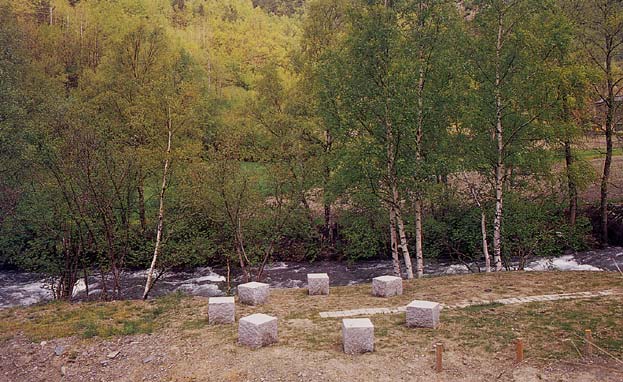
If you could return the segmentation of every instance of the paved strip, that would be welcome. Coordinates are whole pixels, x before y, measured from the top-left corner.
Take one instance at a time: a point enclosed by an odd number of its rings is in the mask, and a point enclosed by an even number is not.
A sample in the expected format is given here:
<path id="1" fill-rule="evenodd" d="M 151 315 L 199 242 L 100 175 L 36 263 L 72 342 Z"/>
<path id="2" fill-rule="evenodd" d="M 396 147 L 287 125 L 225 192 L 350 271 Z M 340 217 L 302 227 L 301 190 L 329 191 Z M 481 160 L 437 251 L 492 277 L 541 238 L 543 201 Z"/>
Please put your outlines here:
<path id="1" fill-rule="evenodd" d="M 505 305 L 529 303 L 534 302 L 544 302 L 574 299 L 593 298 L 620 294 L 620 292 L 608 290 L 593 292 L 578 292 L 557 294 L 514 297 L 495 300 L 474 299 L 451 305 L 442 304 L 443 308 L 453 309 L 464 308 L 471 306 L 487 305 L 492 304 L 501 304 Z M 320 312 L 320 318 L 337 318 L 361 316 L 367 316 L 381 314 L 396 314 L 406 312 L 406 306 L 400 307 L 369 308 L 338 311 Z"/>

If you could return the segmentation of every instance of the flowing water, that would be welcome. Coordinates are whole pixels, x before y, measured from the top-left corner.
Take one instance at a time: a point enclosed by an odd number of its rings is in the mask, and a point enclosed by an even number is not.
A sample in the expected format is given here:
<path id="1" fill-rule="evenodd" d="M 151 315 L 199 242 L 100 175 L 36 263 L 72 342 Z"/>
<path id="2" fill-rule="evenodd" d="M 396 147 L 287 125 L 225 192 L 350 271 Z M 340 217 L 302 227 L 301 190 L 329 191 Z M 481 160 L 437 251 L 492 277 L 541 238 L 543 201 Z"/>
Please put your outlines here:
<path id="1" fill-rule="evenodd" d="M 390 260 L 361 261 L 351 265 L 345 262 L 321 261 L 312 263 L 290 262 L 278 262 L 268 265 L 265 270 L 263 281 L 276 288 L 305 288 L 307 273 L 329 273 L 332 286 L 349 285 L 370 282 L 373 277 L 392 273 L 392 264 Z M 166 273 L 156 284 L 150 296 L 154 297 L 177 291 L 192 295 L 209 297 L 224 295 L 227 289 L 225 274 L 226 270 L 222 268 L 201 267 L 191 271 Z M 49 285 L 50 279 L 40 274 L 0 270 L 0 308 L 29 305 L 53 299 Z M 526 271 L 544 271 L 551 270 L 574 271 L 582 270 L 595 271 L 616 271 L 623 268 L 623 248 L 612 247 L 606 249 L 575 253 L 550 259 L 541 259 L 530 262 L 526 267 Z M 147 270 L 122 273 L 122 294 L 125 298 L 136 299 L 141 297 L 146 279 Z M 89 277 L 89 292 L 87 296 L 84 280 L 79 280 L 74 289 L 74 297 L 80 300 L 98 299 L 102 292 L 100 278 Z M 462 264 L 436 263 L 425 266 L 425 275 L 440 275 L 470 273 L 469 268 Z M 243 281 L 241 274 L 233 274 L 231 283 L 234 287 Z M 469 264 L 473 272 L 477 268 L 476 264 Z"/>

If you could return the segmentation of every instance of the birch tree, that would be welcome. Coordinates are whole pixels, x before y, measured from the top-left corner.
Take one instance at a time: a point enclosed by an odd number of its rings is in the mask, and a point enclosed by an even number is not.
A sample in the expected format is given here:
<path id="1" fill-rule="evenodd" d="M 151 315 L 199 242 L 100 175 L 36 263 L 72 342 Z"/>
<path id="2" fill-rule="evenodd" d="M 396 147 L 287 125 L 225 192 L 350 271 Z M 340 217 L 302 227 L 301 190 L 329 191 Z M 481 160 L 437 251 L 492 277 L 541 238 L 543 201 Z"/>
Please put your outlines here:
<path id="1" fill-rule="evenodd" d="M 398 27 L 396 11 L 388 1 L 355 8 L 348 20 L 348 32 L 341 47 L 336 50 L 330 61 L 323 69 L 325 89 L 320 94 L 322 104 L 334 104 L 336 112 L 323 114 L 325 121 L 336 127 L 336 140 L 340 145 L 340 160 L 338 178 L 349 179 L 348 189 L 352 192 L 372 193 L 387 211 L 390 243 L 394 274 L 401 275 L 401 252 L 404 261 L 407 277 L 412 278 L 413 272 L 406 234 L 403 209 L 403 190 L 407 165 L 404 141 L 410 121 L 404 97 L 408 97 L 407 89 L 412 85 L 407 82 L 406 64 L 402 59 L 400 50 L 404 41 Z"/>
<path id="2" fill-rule="evenodd" d="M 154 280 L 154 273 L 161 248 L 163 230 L 164 226 L 164 209 L 165 193 L 167 189 L 167 185 L 168 175 L 171 157 L 171 144 L 173 131 L 172 126 L 170 106 L 167 110 L 167 141 L 166 150 L 164 154 L 164 160 L 162 176 L 162 182 L 159 194 L 159 204 L 155 247 L 144 290 L 142 298 L 146 300 L 153 286 Z"/>
<path id="3" fill-rule="evenodd" d="M 544 28 L 547 13 L 551 11 L 547 4 L 528 0 L 487 0 L 478 2 L 479 8 L 470 26 L 474 37 L 467 52 L 474 84 L 472 103 L 471 137 L 475 142 L 473 155 L 486 159 L 482 169 L 491 174 L 495 204 L 493 224 L 493 260 L 496 271 L 502 271 L 502 238 L 504 203 L 504 194 L 508 186 L 509 177 L 515 165 L 532 165 L 526 156 L 543 150 L 536 144 L 546 131 L 539 128 L 540 120 L 548 110 L 551 85 L 546 70 L 552 47 L 553 32 Z"/>

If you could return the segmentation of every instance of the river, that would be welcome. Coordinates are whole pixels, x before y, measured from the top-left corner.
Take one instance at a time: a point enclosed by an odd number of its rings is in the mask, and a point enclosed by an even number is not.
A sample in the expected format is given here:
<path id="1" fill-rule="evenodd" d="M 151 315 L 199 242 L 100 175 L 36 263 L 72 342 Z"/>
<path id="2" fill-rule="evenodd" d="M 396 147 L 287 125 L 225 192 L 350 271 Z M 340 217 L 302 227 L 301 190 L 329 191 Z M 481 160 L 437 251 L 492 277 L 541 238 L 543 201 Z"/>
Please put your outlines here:
<path id="1" fill-rule="evenodd" d="M 373 277 L 392 273 L 392 264 L 390 260 L 360 261 L 353 264 L 332 261 L 304 262 L 275 262 L 266 267 L 263 281 L 275 288 L 305 288 L 307 273 L 325 272 L 329 274 L 332 286 L 349 285 L 369 282 Z M 222 268 L 201 267 L 190 271 L 167 273 L 157 282 L 152 293 L 153 298 L 177 291 L 183 292 L 191 295 L 208 297 L 225 295 L 226 289 L 225 276 L 226 270 Z M 526 271 L 546 271 L 550 270 L 573 271 L 616 271 L 623 268 L 623 247 L 611 247 L 605 249 L 579 252 L 549 259 L 538 259 L 527 264 Z M 31 305 L 53 299 L 49 283 L 44 275 L 33 273 L 0 270 L 0 308 Z M 146 271 L 122 272 L 122 295 L 126 298 L 135 299 L 141 297 L 146 278 Z M 468 273 L 466 265 L 447 263 L 432 263 L 425 266 L 425 274 L 429 276 Z M 100 279 L 89 277 L 89 295 L 87 295 L 83 279 L 74 287 L 74 297 L 79 300 L 98 299 L 101 293 Z M 232 278 L 232 286 L 242 282 L 242 276 L 236 273 Z"/>

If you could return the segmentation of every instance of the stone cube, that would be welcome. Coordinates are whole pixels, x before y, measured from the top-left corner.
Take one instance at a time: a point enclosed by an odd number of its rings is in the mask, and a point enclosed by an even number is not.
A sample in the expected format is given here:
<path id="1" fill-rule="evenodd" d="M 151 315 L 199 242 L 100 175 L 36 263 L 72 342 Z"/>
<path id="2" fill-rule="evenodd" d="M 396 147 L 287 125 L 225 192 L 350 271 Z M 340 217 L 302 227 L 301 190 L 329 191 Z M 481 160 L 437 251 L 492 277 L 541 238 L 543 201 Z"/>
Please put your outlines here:
<path id="1" fill-rule="evenodd" d="M 252 348 L 258 348 L 269 345 L 278 341 L 278 331 L 277 318 L 265 314 L 257 313 L 252 315 L 244 317 L 239 320 L 239 330 L 238 328 L 239 343 Z"/>
<path id="2" fill-rule="evenodd" d="M 412 327 L 435 328 L 438 326 L 441 307 L 441 304 L 435 302 L 418 300 L 413 300 L 406 308 L 406 322 L 407 326 Z"/>
<path id="3" fill-rule="evenodd" d="M 373 278 L 372 283 L 372 295 L 379 297 L 389 297 L 398 295 L 402 295 L 402 278 L 394 276 L 381 276 Z"/>
<path id="4" fill-rule="evenodd" d="M 208 314 L 209 324 L 229 324 L 235 322 L 235 302 L 234 297 L 210 297 L 208 304 Z"/>
<path id="5" fill-rule="evenodd" d="M 309 295 L 329 295 L 329 276 L 325 273 L 312 273 L 307 275 L 308 287 L 308 291 Z"/>
<path id="6" fill-rule="evenodd" d="M 250 305 L 257 305 L 265 303 L 267 301 L 269 294 L 269 285 L 264 283 L 254 282 L 249 282 L 238 286 L 238 290 L 239 302 Z"/>
<path id="7" fill-rule="evenodd" d="M 343 319 L 342 324 L 342 332 L 344 352 L 348 354 L 355 354 L 375 351 L 374 350 L 374 327 L 370 319 L 366 318 L 358 318 L 354 319 Z"/>

